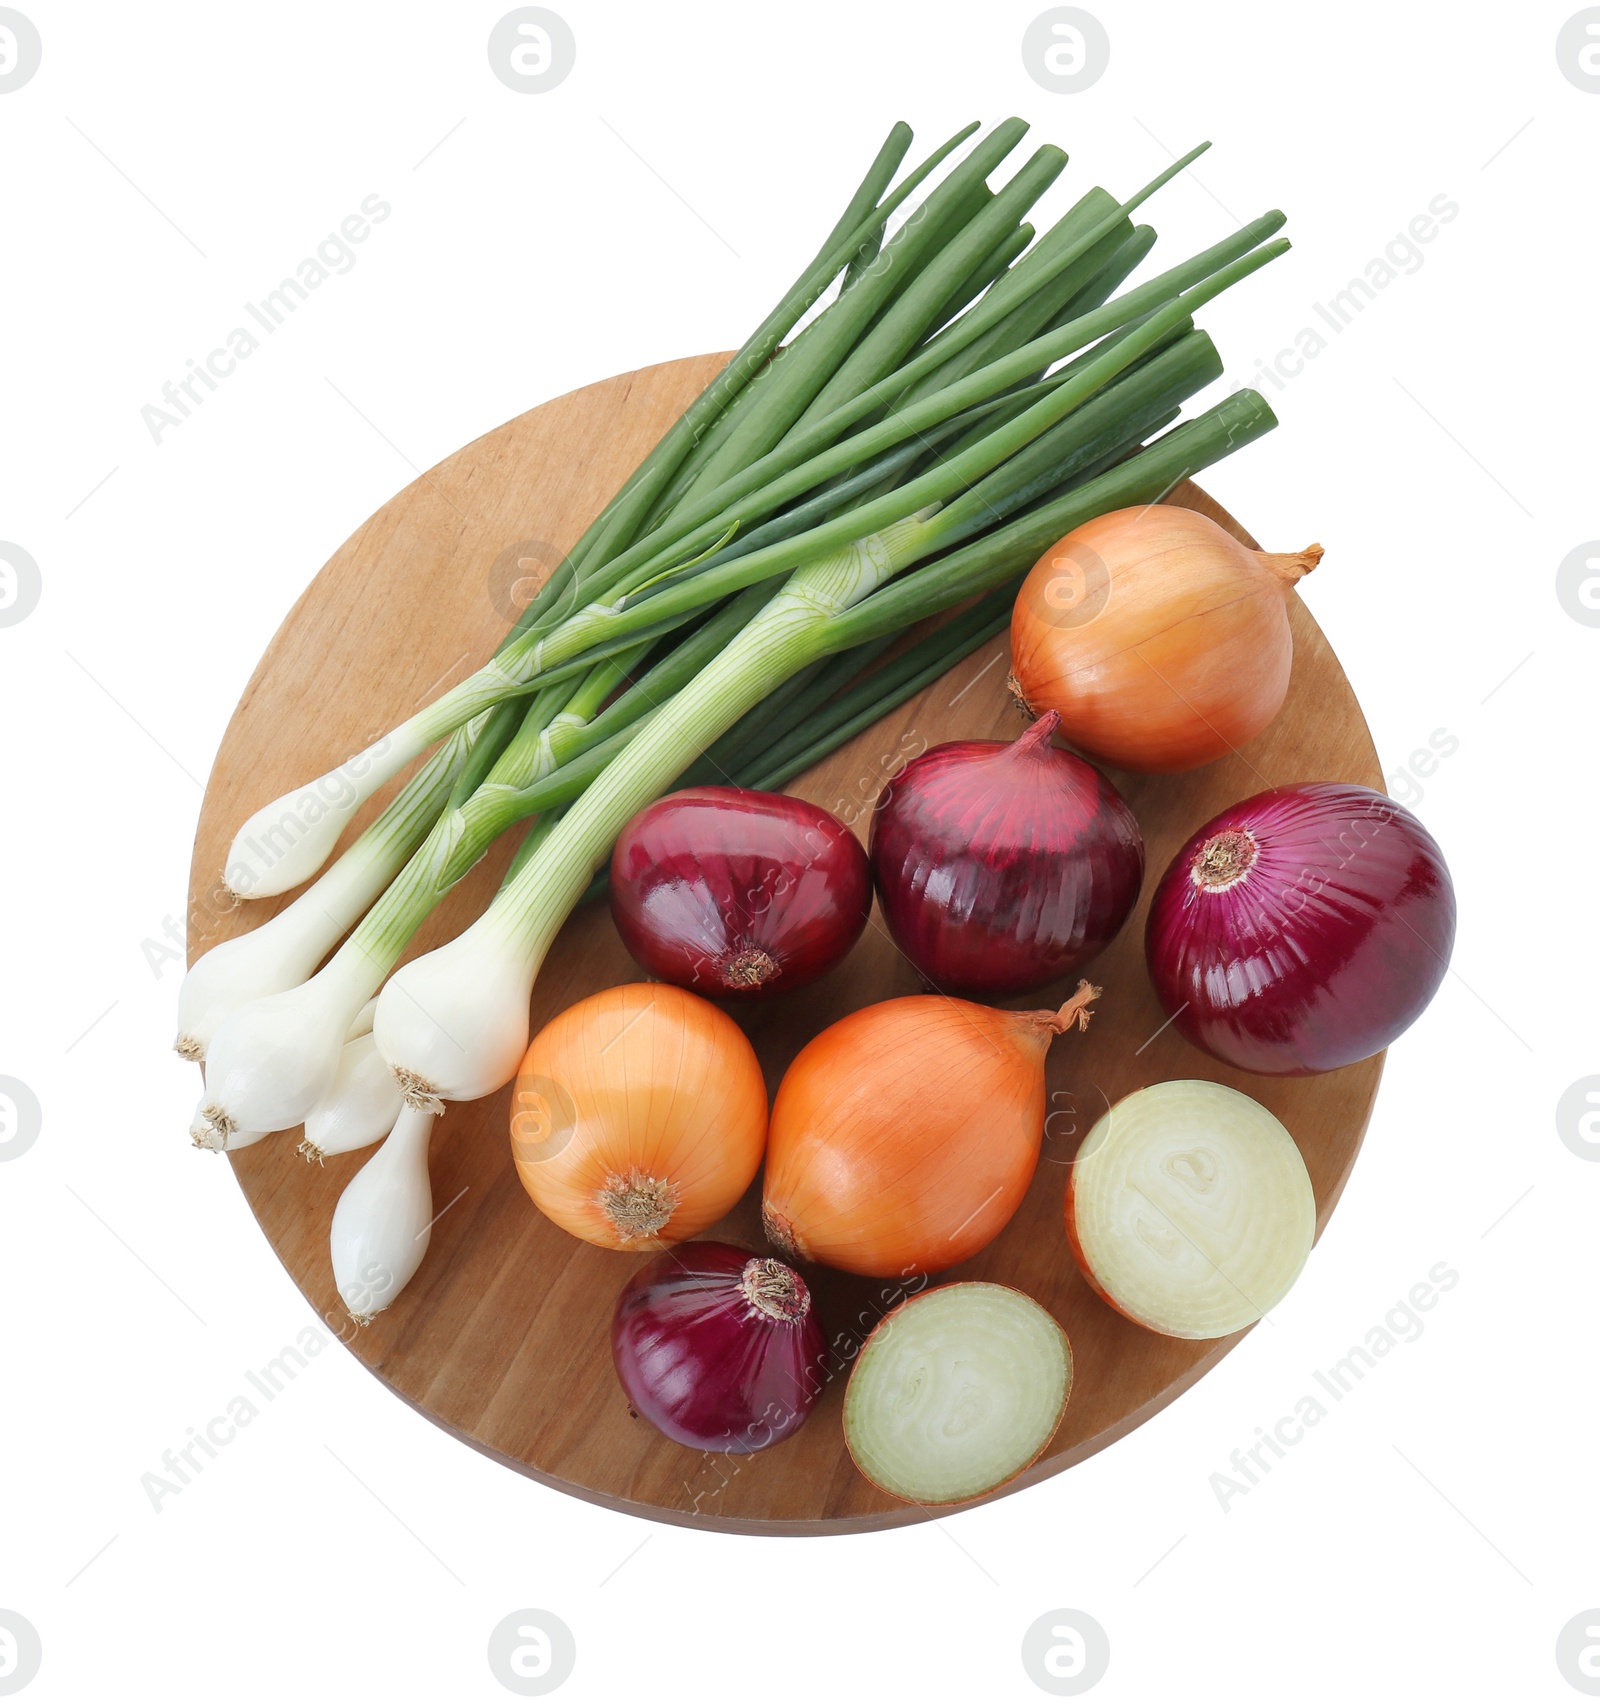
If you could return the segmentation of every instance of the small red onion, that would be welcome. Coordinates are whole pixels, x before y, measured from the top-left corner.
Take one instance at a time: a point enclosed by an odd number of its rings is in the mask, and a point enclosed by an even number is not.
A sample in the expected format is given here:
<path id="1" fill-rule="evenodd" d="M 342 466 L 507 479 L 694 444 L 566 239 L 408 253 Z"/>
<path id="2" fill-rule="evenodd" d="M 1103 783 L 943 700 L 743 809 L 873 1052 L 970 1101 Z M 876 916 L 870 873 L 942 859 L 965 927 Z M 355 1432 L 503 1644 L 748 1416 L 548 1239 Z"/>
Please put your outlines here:
<path id="1" fill-rule="evenodd" d="M 716 997 L 744 997 L 803 986 L 833 968 L 859 939 L 871 906 L 871 876 L 866 854 L 851 831 L 828 811 L 795 797 L 724 786 L 702 786 L 667 795 L 634 817 L 616 843 L 611 864 L 610 900 L 613 918 L 627 949 L 655 977 Z"/>
<path id="2" fill-rule="evenodd" d="M 889 931 L 901 949 L 934 988 L 993 999 L 1021 993 L 1066 975 L 1099 954 L 1117 934 L 1137 899 L 1143 874 L 1143 842 L 1134 814 L 1109 780 L 1088 762 L 1050 744 L 1060 717 L 1050 710 L 1013 742 L 964 741 L 938 746 L 911 761 L 887 787 L 875 807 L 870 840 L 874 878 Z"/>
<path id="3" fill-rule="evenodd" d="M 612 1348 L 617 1374 L 632 1407 L 670 1438 L 689 1447 L 748 1455 L 785 1439 L 805 1421 L 826 1379 L 825 1338 L 803 1278 L 785 1263 L 717 1242 L 686 1243 L 657 1257 L 637 1273 L 620 1295 L 612 1323 Z"/>
<path id="4" fill-rule="evenodd" d="M 1329 783 L 1288 786 L 1261 793 L 1230 807 L 1201 828 L 1176 855 L 1154 894 L 1147 925 L 1146 957 L 1156 994 L 1180 1034 L 1221 1061 L 1263 1075 L 1302 1075 L 1344 1067 L 1384 1049 L 1422 1013 L 1445 975 L 1454 938 L 1456 907 L 1450 878 L 1437 843 L 1409 811 L 1368 787 Z"/>

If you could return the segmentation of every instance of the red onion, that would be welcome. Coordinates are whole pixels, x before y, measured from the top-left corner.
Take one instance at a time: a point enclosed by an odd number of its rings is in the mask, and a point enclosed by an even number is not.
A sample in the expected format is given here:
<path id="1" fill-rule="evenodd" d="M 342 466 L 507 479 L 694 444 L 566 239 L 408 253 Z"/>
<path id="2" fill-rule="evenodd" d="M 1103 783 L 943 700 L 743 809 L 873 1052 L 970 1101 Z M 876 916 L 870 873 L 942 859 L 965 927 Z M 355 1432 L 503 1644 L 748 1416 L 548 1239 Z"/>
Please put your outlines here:
<path id="1" fill-rule="evenodd" d="M 1101 952 L 1116 935 L 1137 899 L 1143 873 L 1143 842 L 1132 811 L 1108 779 L 1084 760 L 1050 744 L 1059 716 L 1050 710 L 1012 743 L 968 741 L 940 745 L 910 762 L 887 787 L 875 807 L 870 844 L 877 890 L 889 930 L 904 953 L 935 988 L 992 998 L 1018 994 L 1064 976 Z"/>
<path id="2" fill-rule="evenodd" d="M 830 970 L 859 939 L 871 906 L 871 877 L 865 852 L 846 826 L 826 810 L 797 798 L 732 787 L 702 786 L 666 795 L 631 820 L 614 847 L 609 895 L 613 918 L 627 949 L 648 973 L 712 996 L 747 996 L 802 986 Z"/>
<path id="3" fill-rule="evenodd" d="M 635 1275 L 620 1296 L 612 1323 L 612 1348 L 617 1374 L 632 1407 L 670 1438 L 687 1446 L 736 1454 L 750 1454 L 783 1440 L 805 1422 L 827 1373 L 824 1337 L 803 1278 L 785 1263 L 717 1242 L 686 1243 L 655 1258 Z"/>
<path id="4" fill-rule="evenodd" d="M 1264 1075 L 1302 1075 L 1346 1066 L 1384 1049 L 1422 1013 L 1445 975 L 1454 938 L 1456 901 L 1440 848 L 1414 816 L 1390 799 L 1363 786 L 1328 783 L 1280 787 L 1242 801 L 1212 819 L 1181 848 L 1155 891 L 1147 924 L 1146 957 L 1156 994 L 1175 1026 L 1189 1041 L 1226 1063 Z"/>

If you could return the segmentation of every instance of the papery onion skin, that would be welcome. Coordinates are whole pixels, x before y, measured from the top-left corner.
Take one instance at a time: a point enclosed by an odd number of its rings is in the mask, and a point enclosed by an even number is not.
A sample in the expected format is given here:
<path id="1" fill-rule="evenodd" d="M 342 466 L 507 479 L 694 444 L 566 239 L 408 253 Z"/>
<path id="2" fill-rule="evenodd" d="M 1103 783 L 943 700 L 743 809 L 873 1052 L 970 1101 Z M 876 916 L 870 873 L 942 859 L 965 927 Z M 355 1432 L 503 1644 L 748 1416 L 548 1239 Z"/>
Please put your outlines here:
<path id="1" fill-rule="evenodd" d="M 532 1040 L 517 1076 L 511 1110 L 511 1149 L 520 1179 L 538 1208 L 566 1230 L 605 1249 L 658 1250 L 696 1235 L 728 1212 L 748 1188 L 760 1165 L 766 1137 L 768 1107 L 764 1079 L 753 1049 L 733 1019 L 703 999 L 668 984 L 630 984 L 599 992 L 561 1013 Z"/>
<path id="2" fill-rule="evenodd" d="M 1178 506 L 1156 505 L 1110 512 L 1072 531 L 1042 556 L 1023 584 L 1013 611 L 1012 686 L 1034 715 L 1052 707 L 1060 713 L 1064 738 L 1094 758 L 1137 772 L 1174 772 L 1200 766 L 1244 745 L 1265 729 L 1283 705 L 1290 678 L 1292 643 L 1286 604 L 1289 589 L 1321 559 L 1320 545 L 1290 556 L 1253 552 L 1204 515 Z"/>
<path id="3" fill-rule="evenodd" d="M 1037 1164 L 1046 1113 L 1045 1057 L 1053 1036 L 1088 1019 L 1087 1003 L 1100 992 L 1084 984 L 1060 1012 L 1008 1012 L 942 996 L 908 996 L 862 1009 L 824 1030 L 794 1059 L 774 1100 L 764 1189 L 763 1224 L 769 1238 L 787 1255 L 874 1277 L 902 1277 L 945 1270 L 976 1254 L 999 1234 L 1022 1201 Z"/>
<path id="4" fill-rule="evenodd" d="M 871 883 L 866 854 L 851 831 L 828 811 L 797 798 L 734 787 L 702 786 L 667 795 L 633 818 L 616 842 L 611 861 L 610 904 L 617 929 L 634 960 L 653 975 L 715 998 L 746 998 L 803 986 L 831 970 L 857 942 L 870 913 Z"/>
<path id="5" fill-rule="evenodd" d="M 1206 823 L 1178 852 L 1154 893 L 1147 922 L 1146 957 L 1155 993 L 1181 1035 L 1217 1059 L 1263 1076 L 1308 1075 L 1352 1064 L 1384 1049 L 1422 1014 L 1446 973 L 1455 934 L 1456 904 L 1448 870 L 1437 842 L 1409 811 L 1384 795 L 1354 784 L 1317 783 L 1276 788 L 1241 801 Z"/>
<path id="6" fill-rule="evenodd" d="M 993 999 L 1019 994 L 1064 976 L 1101 952 L 1119 931 L 1138 897 L 1144 866 L 1143 840 L 1133 813 L 1111 782 L 1088 762 L 1049 743 L 1059 718 L 1050 710 L 1014 742 L 966 741 L 943 744 L 915 758 L 886 786 L 874 811 L 870 842 L 874 879 L 888 929 L 899 947 L 935 989 Z"/>
<path id="7" fill-rule="evenodd" d="M 827 1378 L 827 1343 L 804 1278 L 781 1262 L 718 1242 L 695 1242 L 657 1257 L 634 1275 L 619 1297 L 610 1331 L 614 1366 L 631 1406 L 671 1439 L 693 1448 L 742 1455 L 765 1449 L 793 1434 L 807 1418 Z"/>

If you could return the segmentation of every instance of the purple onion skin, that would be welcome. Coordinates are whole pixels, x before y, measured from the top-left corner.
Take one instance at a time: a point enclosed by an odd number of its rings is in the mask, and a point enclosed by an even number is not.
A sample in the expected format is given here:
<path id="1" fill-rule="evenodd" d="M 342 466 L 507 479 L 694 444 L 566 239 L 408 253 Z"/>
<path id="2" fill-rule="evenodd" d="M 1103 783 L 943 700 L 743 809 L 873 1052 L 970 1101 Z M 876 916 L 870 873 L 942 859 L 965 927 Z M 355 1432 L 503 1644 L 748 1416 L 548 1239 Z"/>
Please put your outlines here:
<path id="1" fill-rule="evenodd" d="M 875 884 L 889 932 L 909 960 L 936 990 L 994 999 L 1022 993 L 1062 977 L 1102 952 L 1121 928 L 1138 897 L 1144 866 L 1143 840 L 1133 813 L 1111 782 L 1090 763 L 1049 743 L 1059 717 L 1051 710 L 1014 742 L 962 741 L 938 746 L 911 761 L 886 788 L 874 809 L 870 845 Z"/>
<path id="2" fill-rule="evenodd" d="M 854 945 L 868 921 L 872 876 L 865 852 L 851 831 L 827 810 L 794 797 L 732 787 L 703 786 L 667 795 L 636 816 L 619 837 L 611 861 L 610 902 L 615 925 L 634 960 L 654 976 L 715 998 L 745 998 L 804 986 L 833 968 Z"/>
<path id="3" fill-rule="evenodd" d="M 1196 1046 L 1226 1063 L 1265 1076 L 1305 1075 L 1332 1070 L 1369 1057 L 1386 1047 L 1421 1015 L 1445 975 L 1454 939 L 1457 905 L 1440 847 L 1408 810 L 1371 789 L 1347 784 L 1304 784 L 1269 790 L 1236 804 L 1207 823 L 1181 848 L 1156 889 L 1146 925 L 1146 958 L 1155 992 L 1177 1030 Z"/>
<path id="4" fill-rule="evenodd" d="M 748 1455 L 780 1442 L 802 1426 L 825 1382 L 827 1369 L 824 1335 L 804 1279 L 784 1263 L 719 1242 L 690 1242 L 659 1255 L 637 1273 L 620 1294 L 611 1331 L 613 1358 L 620 1381 L 632 1407 L 672 1440 L 696 1449 Z M 751 1290 L 767 1299 L 765 1308 L 751 1299 Z"/>

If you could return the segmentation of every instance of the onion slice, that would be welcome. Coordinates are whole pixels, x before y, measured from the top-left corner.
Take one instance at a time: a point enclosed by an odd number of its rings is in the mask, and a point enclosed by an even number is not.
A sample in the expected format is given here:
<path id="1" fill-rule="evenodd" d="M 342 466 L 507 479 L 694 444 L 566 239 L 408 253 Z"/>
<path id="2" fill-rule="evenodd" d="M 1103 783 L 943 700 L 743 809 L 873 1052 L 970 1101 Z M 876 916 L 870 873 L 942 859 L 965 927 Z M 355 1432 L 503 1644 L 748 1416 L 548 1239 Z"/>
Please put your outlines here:
<path id="1" fill-rule="evenodd" d="M 952 1503 L 978 1497 L 1008 1482 L 1039 1457 L 1058 1428 L 1072 1382 L 1072 1353 L 1064 1331 L 1045 1309 L 1016 1289 L 986 1282 L 960 1282 L 922 1293 L 899 1306 L 879 1322 L 855 1362 L 844 1401 L 844 1435 L 854 1463 L 875 1486 L 892 1496 L 922 1504 Z"/>
<path id="2" fill-rule="evenodd" d="M 1073 1251 L 1092 1288 L 1121 1313 L 1153 1331 L 1183 1339 L 1219 1339 L 1253 1324 L 1281 1301 L 1303 1268 L 1315 1236 L 1316 1202 L 1304 1162 L 1289 1132 L 1266 1107 L 1232 1088 L 1206 1080 L 1180 1080 L 1150 1085 L 1117 1102 L 1091 1129 L 1073 1165 L 1067 1187 L 1066 1226 Z"/>

